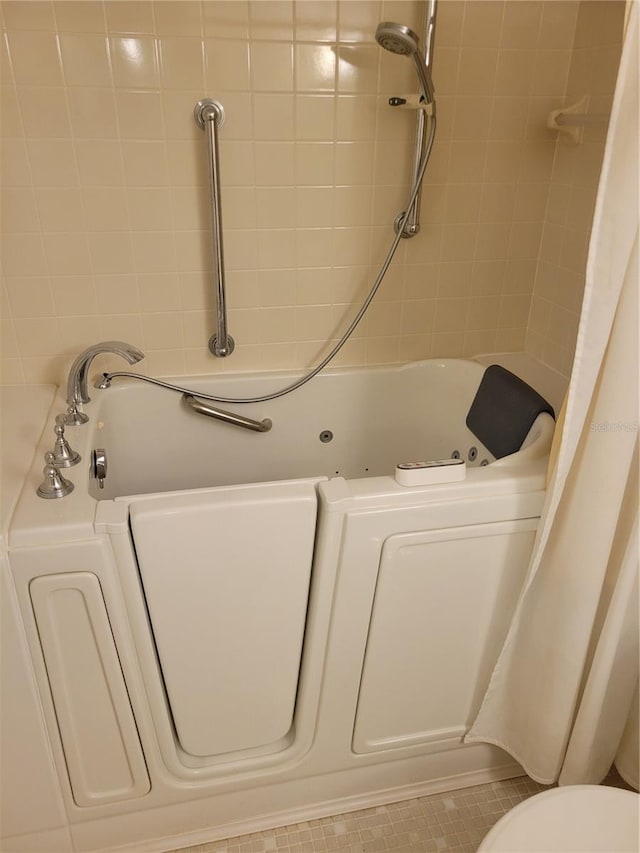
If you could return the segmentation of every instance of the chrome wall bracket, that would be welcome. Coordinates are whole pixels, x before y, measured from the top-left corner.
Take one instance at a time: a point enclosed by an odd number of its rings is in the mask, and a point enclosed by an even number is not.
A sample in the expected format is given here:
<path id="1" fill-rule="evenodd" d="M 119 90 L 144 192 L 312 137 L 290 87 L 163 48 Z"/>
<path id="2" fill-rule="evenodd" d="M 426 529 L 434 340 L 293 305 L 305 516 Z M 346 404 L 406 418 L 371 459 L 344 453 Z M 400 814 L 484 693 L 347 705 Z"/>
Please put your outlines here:
<path id="1" fill-rule="evenodd" d="M 216 332 L 209 340 L 209 349 L 216 357 L 225 357 L 231 354 L 235 347 L 235 342 L 227 331 L 225 279 L 219 166 L 218 145 L 218 129 L 223 125 L 225 116 L 223 106 L 215 100 L 207 98 L 197 102 L 194 109 L 194 117 L 197 124 L 205 133 L 207 140 L 209 189 L 211 201 L 212 233 L 216 295 Z"/>
<path id="2" fill-rule="evenodd" d="M 209 98 L 205 98 L 197 102 L 194 108 L 194 118 L 199 127 L 204 130 L 207 121 L 214 121 L 219 129 L 224 125 L 225 117 L 224 109 L 221 103 Z"/>

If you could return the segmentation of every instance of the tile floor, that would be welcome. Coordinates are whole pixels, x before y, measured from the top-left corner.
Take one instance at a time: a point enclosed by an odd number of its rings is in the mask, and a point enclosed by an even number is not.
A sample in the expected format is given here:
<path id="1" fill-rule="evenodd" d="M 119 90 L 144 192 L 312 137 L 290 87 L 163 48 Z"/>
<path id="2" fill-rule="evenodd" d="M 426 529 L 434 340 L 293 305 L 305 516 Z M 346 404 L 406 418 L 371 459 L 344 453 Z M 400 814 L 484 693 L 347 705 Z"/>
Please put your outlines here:
<path id="1" fill-rule="evenodd" d="M 498 819 L 519 802 L 547 788 L 526 777 L 513 779 L 410 800 L 291 825 L 285 827 L 182 849 L 173 853 L 264 853 L 269 850 L 284 853 L 324 853 L 344 851 L 351 853 L 377 853 L 384 851 L 435 853 L 474 853 L 482 839 Z"/>
<path id="2" fill-rule="evenodd" d="M 552 786 L 543 786 L 525 776 L 517 778 L 419 798 L 291 825 L 275 829 L 176 850 L 171 853 L 265 853 L 270 850 L 285 853 L 384 853 L 389 850 L 398 853 L 475 853 L 480 842 L 500 817 L 523 800 Z M 602 784 L 632 790 L 613 768 Z"/>

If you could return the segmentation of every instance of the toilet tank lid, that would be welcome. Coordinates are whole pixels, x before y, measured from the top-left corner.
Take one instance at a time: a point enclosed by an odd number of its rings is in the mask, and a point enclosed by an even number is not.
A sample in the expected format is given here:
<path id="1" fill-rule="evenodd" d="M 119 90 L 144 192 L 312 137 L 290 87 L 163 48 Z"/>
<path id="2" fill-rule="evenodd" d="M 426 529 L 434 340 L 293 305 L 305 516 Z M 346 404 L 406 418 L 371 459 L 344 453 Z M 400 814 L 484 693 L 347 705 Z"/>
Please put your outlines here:
<path id="1" fill-rule="evenodd" d="M 478 853 L 587 853 L 635 853 L 639 850 L 640 796 L 634 792 L 612 787 L 584 785 L 555 788 L 538 794 L 522 802 L 499 820 L 480 845 Z"/>

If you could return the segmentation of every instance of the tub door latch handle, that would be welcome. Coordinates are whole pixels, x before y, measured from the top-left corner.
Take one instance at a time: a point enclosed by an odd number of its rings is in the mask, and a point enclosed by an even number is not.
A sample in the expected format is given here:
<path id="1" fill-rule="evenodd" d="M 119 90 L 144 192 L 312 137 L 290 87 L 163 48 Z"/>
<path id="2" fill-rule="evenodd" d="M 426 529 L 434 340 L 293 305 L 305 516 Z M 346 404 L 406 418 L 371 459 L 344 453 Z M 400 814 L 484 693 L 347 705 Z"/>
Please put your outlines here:
<path id="1" fill-rule="evenodd" d="M 98 483 L 100 489 L 104 489 L 104 481 L 107 475 L 107 456 L 104 448 L 97 448 L 92 451 L 92 472 Z"/>

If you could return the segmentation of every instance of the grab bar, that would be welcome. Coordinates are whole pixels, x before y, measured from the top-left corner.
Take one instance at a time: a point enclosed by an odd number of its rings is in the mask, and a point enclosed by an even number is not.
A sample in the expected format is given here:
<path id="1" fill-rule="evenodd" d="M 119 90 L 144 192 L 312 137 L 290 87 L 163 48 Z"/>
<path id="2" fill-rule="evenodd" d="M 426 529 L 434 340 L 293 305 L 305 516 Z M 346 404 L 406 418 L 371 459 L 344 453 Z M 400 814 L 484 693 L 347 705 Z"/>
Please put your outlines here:
<path id="1" fill-rule="evenodd" d="M 220 103 L 208 98 L 198 101 L 194 109 L 194 117 L 199 127 L 204 130 L 207 138 L 209 187 L 212 211 L 212 237 L 214 257 L 214 268 L 216 280 L 216 334 L 212 335 L 208 343 L 209 349 L 215 356 L 226 357 L 234 351 L 235 343 L 227 331 L 224 260 L 222 226 L 221 201 L 219 172 L 217 128 L 224 123 L 224 110 Z"/>
<path id="2" fill-rule="evenodd" d="M 198 412 L 220 420 L 258 432 L 268 432 L 272 427 L 272 421 L 266 418 L 261 421 L 256 421 L 237 414 L 205 405 L 201 400 L 196 399 L 192 390 L 141 374 L 124 371 L 118 371 L 110 373 L 103 373 L 102 378 L 95 381 L 94 387 L 101 390 L 111 388 L 111 383 L 114 378 L 128 378 L 141 381 L 172 391 L 182 393 L 182 399 L 192 408 Z M 196 395 L 204 399 L 217 399 L 209 395 L 204 393 Z"/>
<path id="3" fill-rule="evenodd" d="M 230 412 L 210 406 L 198 400 L 194 396 L 185 393 L 182 397 L 183 401 L 196 412 L 233 425 L 259 432 L 268 432 L 272 427 L 272 421 L 268 418 L 258 421 Z"/>

